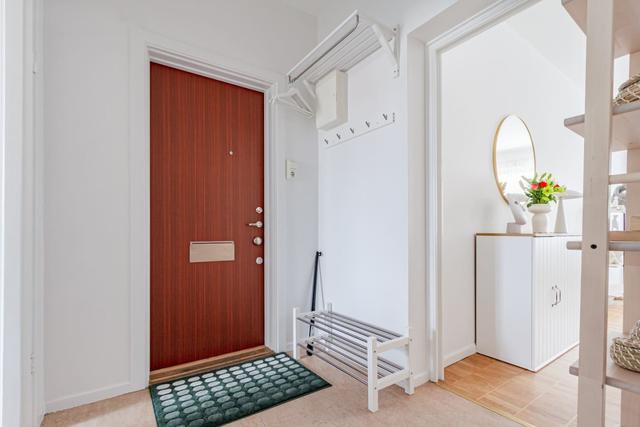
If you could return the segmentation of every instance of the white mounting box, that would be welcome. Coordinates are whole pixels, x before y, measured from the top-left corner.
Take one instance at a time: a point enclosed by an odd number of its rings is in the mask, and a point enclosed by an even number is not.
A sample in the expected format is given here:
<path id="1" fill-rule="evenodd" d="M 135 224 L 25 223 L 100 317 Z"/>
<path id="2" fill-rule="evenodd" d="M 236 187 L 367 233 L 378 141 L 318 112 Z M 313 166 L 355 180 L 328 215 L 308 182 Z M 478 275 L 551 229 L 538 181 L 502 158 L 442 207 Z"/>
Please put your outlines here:
<path id="1" fill-rule="evenodd" d="M 315 89 L 316 99 L 316 126 L 318 129 L 327 130 L 334 128 L 347 122 L 348 118 L 348 78 L 346 73 L 338 70 L 333 70 L 317 82 Z"/>

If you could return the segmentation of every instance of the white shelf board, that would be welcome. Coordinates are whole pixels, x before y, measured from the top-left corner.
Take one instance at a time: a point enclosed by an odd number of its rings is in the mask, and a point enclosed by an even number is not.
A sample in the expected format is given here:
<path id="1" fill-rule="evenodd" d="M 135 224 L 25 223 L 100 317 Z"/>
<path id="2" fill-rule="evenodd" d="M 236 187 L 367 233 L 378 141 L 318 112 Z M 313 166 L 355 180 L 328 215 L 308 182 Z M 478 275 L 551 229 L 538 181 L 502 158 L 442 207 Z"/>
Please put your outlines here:
<path id="1" fill-rule="evenodd" d="M 636 148 L 640 148 L 640 101 L 622 105 L 614 106 L 613 111 L 612 134 L 612 151 L 621 151 Z M 584 137 L 584 127 L 585 115 L 581 115 L 565 119 L 565 127 Z"/>
<path id="2" fill-rule="evenodd" d="M 614 23 L 615 57 L 619 57 L 631 53 L 640 51 L 640 1 L 636 0 L 615 0 Z M 586 17 L 587 13 L 587 0 L 562 0 L 563 5 L 573 19 L 586 34 L 587 21 Z"/>
<path id="3" fill-rule="evenodd" d="M 640 241 L 609 241 L 609 251 L 631 252 L 640 251 Z M 566 246 L 568 250 L 582 250 L 582 241 L 569 241 Z"/>
<path id="4" fill-rule="evenodd" d="M 609 180 L 609 184 L 620 184 L 635 183 L 640 182 L 640 172 L 631 172 L 633 173 L 618 174 L 614 175 L 610 175 Z"/>
<path id="5" fill-rule="evenodd" d="M 613 362 L 609 356 L 607 357 L 606 378 L 606 384 L 610 386 L 635 393 L 640 394 L 640 373 L 634 372 L 620 367 Z M 579 361 L 577 361 L 569 367 L 569 371 L 572 375 L 579 376 Z M 609 342 L 614 338 L 612 337 Z M 609 351 L 607 347 L 607 352 Z"/>
<path id="6" fill-rule="evenodd" d="M 386 48 L 389 52 L 393 50 L 391 46 L 395 41 L 395 31 L 365 17 L 356 10 L 288 72 L 288 78 L 290 85 L 298 80 L 304 80 L 313 85 L 329 72 L 335 69 L 342 71 L 348 70 L 379 49 L 384 47 L 382 43 L 387 44 Z M 396 57 L 394 73 L 397 73 L 397 59 Z"/>

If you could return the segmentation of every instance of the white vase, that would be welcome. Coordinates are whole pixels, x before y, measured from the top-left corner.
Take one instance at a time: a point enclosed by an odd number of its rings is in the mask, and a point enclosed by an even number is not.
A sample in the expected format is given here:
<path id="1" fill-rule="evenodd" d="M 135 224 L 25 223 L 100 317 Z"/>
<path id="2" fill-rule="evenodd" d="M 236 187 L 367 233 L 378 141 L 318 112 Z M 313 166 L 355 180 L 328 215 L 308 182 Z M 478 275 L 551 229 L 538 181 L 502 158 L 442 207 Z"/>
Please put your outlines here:
<path id="1" fill-rule="evenodd" d="M 529 212 L 533 213 L 532 222 L 532 229 L 533 233 L 548 233 L 548 219 L 547 215 L 551 210 L 551 204 L 535 204 L 529 207 Z"/>

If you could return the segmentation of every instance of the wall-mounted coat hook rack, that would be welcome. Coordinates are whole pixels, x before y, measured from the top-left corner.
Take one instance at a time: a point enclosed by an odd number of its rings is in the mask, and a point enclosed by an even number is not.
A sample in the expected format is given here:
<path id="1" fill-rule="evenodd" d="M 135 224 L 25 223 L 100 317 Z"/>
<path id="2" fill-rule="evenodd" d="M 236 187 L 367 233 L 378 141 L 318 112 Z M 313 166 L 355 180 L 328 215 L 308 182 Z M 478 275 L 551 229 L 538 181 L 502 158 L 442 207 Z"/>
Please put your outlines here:
<path id="1" fill-rule="evenodd" d="M 320 135 L 321 146 L 330 147 L 345 142 L 386 126 L 395 122 L 395 112 L 386 112 L 384 113 L 376 114 L 369 120 L 364 120 L 357 122 L 351 122 L 347 125 L 336 130 L 333 130 L 329 132 L 321 132 Z"/>

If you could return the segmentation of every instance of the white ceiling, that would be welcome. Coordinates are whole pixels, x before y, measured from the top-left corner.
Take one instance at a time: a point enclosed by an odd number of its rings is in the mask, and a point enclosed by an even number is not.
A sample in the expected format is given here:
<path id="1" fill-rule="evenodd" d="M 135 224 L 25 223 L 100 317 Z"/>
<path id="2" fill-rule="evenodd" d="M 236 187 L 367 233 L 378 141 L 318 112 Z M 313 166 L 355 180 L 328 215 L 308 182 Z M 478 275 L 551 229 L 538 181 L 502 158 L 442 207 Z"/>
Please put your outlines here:
<path id="1" fill-rule="evenodd" d="M 340 3 L 333 0 L 322 0 L 324 1 L 316 0 L 276 0 L 285 5 L 311 15 L 318 16 L 322 13 L 323 9 L 331 8 L 336 3 Z"/>
<path id="2" fill-rule="evenodd" d="M 320 40 L 354 11 L 358 10 L 370 18 L 375 19 L 388 26 L 405 25 L 409 28 L 413 25 L 412 18 L 421 17 L 429 18 L 439 11 L 452 4 L 457 0 L 272 0 L 317 17 L 318 27 L 318 36 Z"/>

